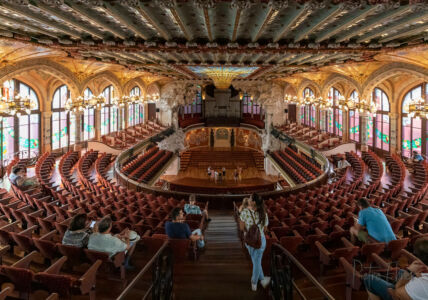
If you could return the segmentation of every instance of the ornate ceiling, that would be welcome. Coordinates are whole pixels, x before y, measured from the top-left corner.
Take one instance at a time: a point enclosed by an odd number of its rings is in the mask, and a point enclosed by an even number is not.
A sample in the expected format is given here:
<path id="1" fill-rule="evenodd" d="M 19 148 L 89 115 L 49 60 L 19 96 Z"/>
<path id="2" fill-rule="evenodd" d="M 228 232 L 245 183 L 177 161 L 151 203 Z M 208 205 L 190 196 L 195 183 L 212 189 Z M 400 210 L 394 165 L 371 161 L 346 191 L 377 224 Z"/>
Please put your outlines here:
<path id="1" fill-rule="evenodd" d="M 0 50 L 0 66 L 15 60 L 38 57 L 50 57 L 67 67 L 78 76 L 87 77 L 106 69 L 119 75 L 125 82 L 127 78 L 145 75 L 149 82 L 168 77 L 176 79 L 200 79 L 204 77 L 190 71 L 192 67 L 204 67 L 209 66 L 259 68 L 247 77 L 253 79 L 270 79 L 294 76 L 311 77 L 321 83 L 330 72 L 348 73 L 334 69 L 339 65 L 355 65 L 348 70 L 359 69 L 355 80 L 361 81 L 365 71 L 360 62 L 377 62 L 376 67 L 384 62 L 399 61 L 426 66 L 428 31 L 428 0 L 399 1 L 395 0 L 249 0 L 220 1 L 216 0 L 159 0 L 155 1 L 123 0 L 0 0 L 0 35 L 2 40 Z M 307 71 L 309 75 L 298 75 Z"/>

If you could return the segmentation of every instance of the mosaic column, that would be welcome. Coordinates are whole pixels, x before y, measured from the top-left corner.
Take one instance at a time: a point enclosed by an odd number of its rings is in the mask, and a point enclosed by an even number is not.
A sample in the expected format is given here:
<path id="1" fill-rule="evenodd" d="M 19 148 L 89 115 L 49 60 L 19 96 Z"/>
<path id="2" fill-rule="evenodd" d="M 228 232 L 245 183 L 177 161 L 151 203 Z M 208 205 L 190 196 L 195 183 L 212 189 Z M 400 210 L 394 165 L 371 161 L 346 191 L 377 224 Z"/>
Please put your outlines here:
<path id="1" fill-rule="evenodd" d="M 392 153 L 396 153 L 400 149 L 400 145 L 398 137 L 398 113 L 391 113 L 389 114 L 390 120 L 390 150 Z"/>
<path id="2" fill-rule="evenodd" d="M 343 110 L 342 113 L 342 142 L 348 142 L 349 140 L 349 110 Z"/>
<path id="3" fill-rule="evenodd" d="M 42 128 L 42 136 L 41 140 L 42 146 L 41 152 L 50 152 L 52 148 L 52 143 L 51 138 L 52 140 L 51 131 L 51 119 L 52 113 L 51 111 L 47 111 L 45 112 L 41 112 Z"/>
<path id="4" fill-rule="evenodd" d="M 126 104 L 124 110 L 125 110 L 124 113 L 124 119 L 125 117 L 124 121 L 125 125 L 124 123 L 125 128 L 128 128 L 129 126 L 129 105 L 135 105 L 133 104 Z M 135 116 L 135 112 L 133 117 L 134 118 Z M 135 123 L 135 120 L 134 121 Z"/>
<path id="5" fill-rule="evenodd" d="M 301 109 L 300 105 L 296 105 L 296 121 L 297 125 L 301 125 Z"/>
<path id="6" fill-rule="evenodd" d="M 318 131 L 320 128 L 320 116 L 321 112 L 319 108 L 320 107 L 316 107 L 315 114 L 315 127 Z"/>
<path id="7" fill-rule="evenodd" d="M 97 141 L 101 141 L 101 108 L 97 108 L 94 110 L 95 116 L 95 130 L 96 130 L 95 134 L 95 138 Z"/>
<path id="8" fill-rule="evenodd" d="M 75 126 L 76 124 L 75 131 L 75 142 L 74 149 L 75 151 L 79 151 L 81 148 L 81 117 L 83 113 L 82 111 L 74 111 L 76 112 L 71 112 L 74 114 L 75 118 Z"/>
<path id="9" fill-rule="evenodd" d="M 361 137 L 361 151 L 368 151 L 368 131 L 367 129 L 369 120 L 369 116 L 367 112 L 364 112 L 360 114 L 361 116 L 360 133 Z"/>

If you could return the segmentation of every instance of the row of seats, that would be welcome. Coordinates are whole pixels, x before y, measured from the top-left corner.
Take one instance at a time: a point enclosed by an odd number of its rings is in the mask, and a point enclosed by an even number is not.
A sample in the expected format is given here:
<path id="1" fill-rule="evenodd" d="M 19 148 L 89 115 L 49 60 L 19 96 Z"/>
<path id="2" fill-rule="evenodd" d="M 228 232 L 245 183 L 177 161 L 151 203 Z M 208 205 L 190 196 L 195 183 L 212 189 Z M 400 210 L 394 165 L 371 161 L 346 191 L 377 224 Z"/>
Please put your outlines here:
<path id="1" fill-rule="evenodd" d="M 122 167 L 122 172 L 128 176 L 128 177 L 137 181 L 146 183 L 150 182 L 163 166 L 172 158 L 173 154 L 171 151 L 161 150 L 156 146 L 147 151 L 143 154 L 136 157 L 127 163 L 125 163 L 123 169 Z"/>
<path id="2" fill-rule="evenodd" d="M 102 142 L 114 148 L 121 149 L 125 149 L 130 147 L 135 144 L 135 143 L 148 138 L 157 134 L 166 129 L 167 128 L 163 126 L 154 122 L 149 121 L 144 124 L 140 124 L 132 126 L 120 131 L 111 133 L 102 137 Z"/>
<path id="3" fill-rule="evenodd" d="M 321 132 L 313 128 L 303 125 L 297 125 L 295 122 L 290 124 L 284 125 L 276 128 L 284 133 L 310 145 L 316 149 L 321 150 L 326 150 L 331 149 L 341 144 L 341 138 L 333 134 L 326 132 Z"/>

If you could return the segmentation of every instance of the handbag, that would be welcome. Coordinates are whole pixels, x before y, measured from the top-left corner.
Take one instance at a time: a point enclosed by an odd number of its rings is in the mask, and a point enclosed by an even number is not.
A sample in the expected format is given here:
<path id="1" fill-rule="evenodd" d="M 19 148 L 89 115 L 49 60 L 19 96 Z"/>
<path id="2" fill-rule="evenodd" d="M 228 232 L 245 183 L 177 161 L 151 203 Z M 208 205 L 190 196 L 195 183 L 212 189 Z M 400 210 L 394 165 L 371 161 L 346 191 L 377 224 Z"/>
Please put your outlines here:
<path id="1" fill-rule="evenodd" d="M 254 224 L 250 226 L 250 227 L 245 235 L 245 243 L 249 246 L 255 249 L 259 249 L 261 246 L 261 235 L 259 227 L 256 223 L 255 220 L 253 213 L 253 212 L 250 211 Z"/>

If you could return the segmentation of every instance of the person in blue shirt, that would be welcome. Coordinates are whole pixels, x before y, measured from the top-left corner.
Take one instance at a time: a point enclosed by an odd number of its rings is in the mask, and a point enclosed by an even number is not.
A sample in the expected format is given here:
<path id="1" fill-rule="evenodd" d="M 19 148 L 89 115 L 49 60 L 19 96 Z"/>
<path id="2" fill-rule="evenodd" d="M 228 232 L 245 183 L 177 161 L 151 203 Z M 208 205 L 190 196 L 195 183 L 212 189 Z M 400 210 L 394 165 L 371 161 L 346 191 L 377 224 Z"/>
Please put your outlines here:
<path id="1" fill-rule="evenodd" d="M 423 156 L 416 151 L 413 151 L 413 161 L 415 162 L 419 162 L 424 161 L 424 160 Z"/>
<path id="2" fill-rule="evenodd" d="M 171 213 L 171 217 L 172 221 L 167 221 L 165 224 L 165 231 L 169 238 L 178 239 L 191 239 L 192 241 L 196 241 L 199 248 L 203 248 L 205 245 L 204 237 L 202 233 L 201 229 L 197 229 L 191 232 L 189 225 L 185 222 L 184 211 L 180 208 L 174 208 Z"/>
<path id="3" fill-rule="evenodd" d="M 358 204 L 360 211 L 358 217 L 358 221 L 350 230 L 351 238 L 354 242 L 356 236 L 360 241 L 367 242 L 367 233 L 373 238 L 378 241 L 387 243 L 392 240 L 396 240 L 395 235 L 385 215 L 381 209 L 377 208 L 371 207 L 369 202 L 366 198 L 362 198 L 358 200 Z"/>
<path id="4" fill-rule="evenodd" d="M 184 208 L 184 212 L 187 214 L 204 215 L 207 221 L 210 222 L 211 220 L 208 216 L 208 212 L 207 210 L 203 210 L 203 212 L 197 204 L 196 206 L 196 198 L 195 194 L 191 194 L 189 197 L 189 203 L 185 204 Z"/>

